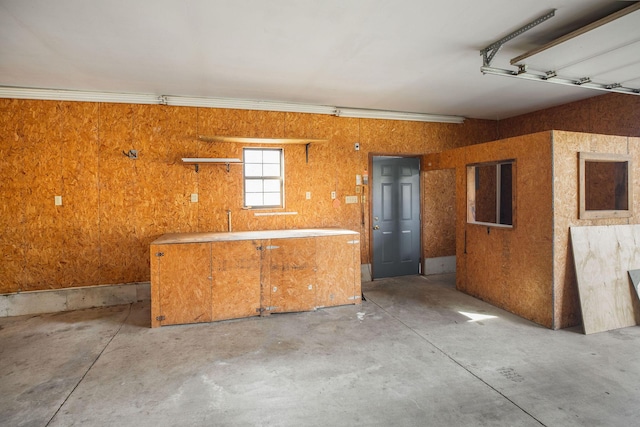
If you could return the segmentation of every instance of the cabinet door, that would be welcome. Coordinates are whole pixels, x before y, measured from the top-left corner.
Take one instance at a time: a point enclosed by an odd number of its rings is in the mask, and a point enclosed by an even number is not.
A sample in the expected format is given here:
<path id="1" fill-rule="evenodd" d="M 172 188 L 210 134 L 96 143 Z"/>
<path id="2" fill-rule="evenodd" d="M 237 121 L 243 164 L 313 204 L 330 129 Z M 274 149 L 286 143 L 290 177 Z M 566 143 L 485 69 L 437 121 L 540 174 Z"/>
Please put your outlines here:
<path id="1" fill-rule="evenodd" d="M 361 297 L 360 278 L 360 270 L 359 235 L 342 235 L 340 236 L 329 236 L 317 238 L 317 271 L 316 275 L 317 289 L 317 306 L 322 307 L 359 303 Z"/>
<path id="2" fill-rule="evenodd" d="M 154 275 L 157 282 L 153 287 L 152 298 L 157 296 L 159 303 L 157 310 L 152 310 L 152 316 L 157 311 L 159 318 L 152 319 L 152 327 L 155 321 L 162 325 L 182 324 L 211 321 L 211 243 L 190 243 L 188 244 L 169 244 L 154 247 L 156 252 L 150 255 L 155 258 L 153 262 L 156 271 Z"/>
<path id="3" fill-rule="evenodd" d="M 216 242 L 212 244 L 212 320 L 218 320 L 240 318 L 260 315 L 260 258 L 259 241 L 246 241 L 236 241 Z"/>
<path id="4" fill-rule="evenodd" d="M 263 243 L 270 242 L 263 246 L 263 271 L 264 301 L 271 305 L 263 308 L 269 313 L 305 311 L 314 310 L 316 306 L 315 293 L 316 289 L 315 280 L 315 272 L 316 246 L 314 238 L 294 238 L 290 239 L 272 239 Z"/>

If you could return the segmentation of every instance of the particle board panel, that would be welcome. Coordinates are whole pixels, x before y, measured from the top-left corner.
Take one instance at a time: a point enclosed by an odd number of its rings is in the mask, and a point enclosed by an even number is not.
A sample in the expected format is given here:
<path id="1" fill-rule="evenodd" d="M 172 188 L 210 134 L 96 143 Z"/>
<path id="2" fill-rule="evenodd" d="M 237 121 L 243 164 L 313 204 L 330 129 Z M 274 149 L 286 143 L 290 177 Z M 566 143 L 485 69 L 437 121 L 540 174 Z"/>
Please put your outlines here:
<path id="1" fill-rule="evenodd" d="M 619 225 L 615 226 L 599 226 L 571 227 L 571 241 L 577 278 L 580 303 L 585 334 L 589 334 L 637 325 L 640 318 L 640 311 L 633 305 L 637 298 L 628 278 L 628 271 L 640 268 L 640 249 L 636 242 L 640 241 L 640 225 Z"/>
<path id="2" fill-rule="evenodd" d="M 264 251 L 269 251 L 269 277 L 268 283 L 263 277 L 263 285 L 269 289 L 270 295 L 270 313 L 294 312 L 314 310 L 316 306 L 316 294 L 317 290 L 316 273 L 316 238 L 299 238 L 297 239 L 271 239 L 269 245 L 263 247 Z"/>
<path id="3" fill-rule="evenodd" d="M 640 130 L 635 119 L 640 113 L 640 98 L 625 94 L 609 93 L 583 100 L 506 119 L 500 120 L 497 124 L 500 138 L 504 138 L 553 129 L 567 131 L 640 137 Z"/>
<path id="4" fill-rule="evenodd" d="M 317 307 L 326 307 L 359 303 L 361 298 L 359 249 L 359 235 L 349 235 L 345 236 L 338 236 L 324 237 L 316 239 L 316 262 L 317 266 L 316 281 L 317 285 L 316 294 L 316 301 Z"/>
<path id="5" fill-rule="evenodd" d="M 547 327 L 553 327 L 553 283 L 552 240 L 553 224 L 551 158 L 551 133 L 546 132 L 466 147 L 462 151 L 454 150 L 457 156 L 442 155 L 441 160 L 457 163 L 457 179 L 456 204 L 458 224 L 462 224 L 457 231 L 457 285 L 459 289 Z M 490 162 L 515 158 L 514 174 L 515 190 L 514 227 L 508 228 L 466 223 L 466 164 Z"/>
<path id="6" fill-rule="evenodd" d="M 0 195 L 3 201 L 0 205 L 0 257 L 0 294 L 20 291 L 24 266 L 24 256 L 25 244 L 24 240 L 25 224 L 25 211 L 23 201 L 25 191 L 23 163 L 23 114 L 22 103 L 15 100 L 0 99 Z"/>
<path id="7" fill-rule="evenodd" d="M 160 320 L 160 325 L 182 324 L 211 321 L 212 314 L 211 243 L 190 243 L 192 244 L 151 245 L 151 256 L 159 259 L 156 265 L 159 272 L 155 282 L 151 283 L 151 295 L 158 295 L 158 307 L 151 311 L 165 317 Z M 152 317 L 152 326 L 158 325 L 153 322 L 158 319 Z M 157 256 L 158 251 L 165 255 Z"/>
<path id="8" fill-rule="evenodd" d="M 54 195 L 63 195 L 62 172 L 62 162 L 59 119 L 59 102 L 49 101 L 34 101 L 25 103 L 24 124 L 24 153 L 30 153 L 23 157 L 25 186 L 28 190 L 24 193 L 25 217 L 25 261 L 23 290 L 56 289 L 63 286 L 61 256 L 66 249 L 60 245 L 64 237 L 63 221 L 64 199 L 63 206 L 54 206 Z"/>
<path id="9" fill-rule="evenodd" d="M 431 258 L 455 255 L 456 231 L 456 219 L 455 169 L 422 172 L 422 193 L 423 197 L 422 210 L 422 231 L 423 253 L 426 258 Z"/>
<path id="10" fill-rule="evenodd" d="M 65 102 L 60 104 L 63 196 L 64 206 L 62 213 L 63 242 L 64 252 L 60 261 L 63 265 L 62 276 L 64 287 L 93 285 L 100 283 L 100 252 L 98 182 L 99 151 L 98 140 L 98 103 L 85 103 Z"/>
<path id="11" fill-rule="evenodd" d="M 212 278 L 212 315 L 211 320 L 221 320 L 248 317 L 260 315 L 260 264 L 261 253 L 259 249 L 260 241 L 251 240 L 213 243 L 211 248 Z"/>
<path id="12" fill-rule="evenodd" d="M 125 104 L 99 104 L 100 127 L 99 148 L 99 192 L 98 197 L 99 209 L 101 262 L 100 267 L 100 283 L 124 283 L 144 280 L 134 266 L 139 256 L 138 248 L 139 244 L 136 234 L 135 207 L 137 200 L 138 170 L 136 160 L 129 159 L 122 153 L 132 149 L 140 149 L 133 136 L 133 127 L 135 120 L 134 106 Z"/>

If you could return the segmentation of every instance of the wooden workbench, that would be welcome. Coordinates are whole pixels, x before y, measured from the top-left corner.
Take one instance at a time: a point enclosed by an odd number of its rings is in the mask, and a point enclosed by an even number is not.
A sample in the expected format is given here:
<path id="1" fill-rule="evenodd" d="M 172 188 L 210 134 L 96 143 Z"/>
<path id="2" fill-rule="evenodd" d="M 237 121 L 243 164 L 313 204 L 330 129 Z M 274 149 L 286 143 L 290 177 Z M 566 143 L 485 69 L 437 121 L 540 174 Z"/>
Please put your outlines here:
<path id="1" fill-rule="evenodd" d="M 151 243 L 151 326 L 192 323 L 265 315 L 284 312 L 308 311 L 323 307 L 361 303 L 360 272 L 360 251 L 359 232 L 338 229 L 300 229 L 214 233 L 186 233 L 166 234 Z"/>

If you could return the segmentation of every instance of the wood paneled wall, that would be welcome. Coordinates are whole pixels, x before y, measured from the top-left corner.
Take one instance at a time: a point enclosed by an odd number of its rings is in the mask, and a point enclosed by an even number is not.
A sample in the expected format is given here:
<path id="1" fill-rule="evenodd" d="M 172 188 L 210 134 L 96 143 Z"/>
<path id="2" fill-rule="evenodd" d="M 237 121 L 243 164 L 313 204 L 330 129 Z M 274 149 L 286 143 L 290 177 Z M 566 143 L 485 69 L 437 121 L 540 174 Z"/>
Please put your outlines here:
<path id="1" fill-rule="evenodd" d="M 502 139 L 522 135 L 551 130 L 558 130 L 600 134 L 640 137 L 640 96 L 627 94 L 610 93 L 570 103 L 503 120 L 497 121 L 498 138 Z"/>
<path id="2" fill-rule="evenodd" d="M 366 171 L 369 153 L 399 154 L 430 153 L 497 139 L 495 121 L 467 120 L 463 125 L 346 118 L 308 114 L 143 105 L 0 99 L 0 258 L 0 293 L 91 285 L 149 281 L 149 242 L 167 232 L 227 231 L 227 210 L 231 210 L 234 230 L 336 227 L 362 232 L 362 262 L 367 264 L 369 251 L 368 204 L 344 204 L 344 196 L 355 195 L 355 175 Z M 310 146 L 309 163 L 305 162 L 305 146 L 285 146 L 286 211 L 297 211 L 298 215 L 255 217 L 253 211 L 242 209 L 242 166 L 232 165 L 229 173 L 224 166 L 201 166 L 199 173 L 179 161 L 183 157 L 242 157 L 242 145 L 201 142 L 197 135 L 225 135 L 253 137 L 299 137 L 329 139 L 327 144 Z M 423 213 L 432 216 L 423 229 L 424 235 L 452 234 L 446 225 L 448 206 L 443 206 L 443 196 L 423 191 Z M 425 245 L 424 256 L 454 255 L 453 239 L 445 238 L 436 246 Z M 429 189 L 445 185 L 450 176 L 429 175 Z M 134 161 L 122 153 L 134 148 L 140 156 Z M 199 203 L 190 203 L 191 193 L 199 193 Z M 62 196 L 63 206 L 54 206 L 54 196 Z M 336 191 L 339 203 L 330 200 L 330 191 Z M 354 142 L 360 142 L 360 151 L 354 151 Z M 312 193 L 311 201 L 304 198 L 307 191 Z"/>
<path id="3" fill-rule="evenodd" d="M 554 290 L 556 303 L 554 313 L 557 328 L 564 328 L 580 324 L 581 320 L 577 284 L 569 234 L 571 226 L 634 224 L 640 224 L 640 174 L 636 170 L 640 160 L 640 138 L 555 131 L 553 131 L 553 168 L 555 172 L 554 187 Z M 579 199 L 578 152 L 625 154 L 631 154 L 634 167 L 632 171 L 632 183 L 628 186 L 634 197 L 633 216 L 629 218 L 587 219 L 579 219 Z"/>
<path id="4" fill-rule="evenodd" d="M 457 287 L 461 290 L 545 326 L 557 329 L 571 327 L 581 323 L 580 309 L 575 271 L 569 236 L 570 226 L 640 224 L 640 172 L 632 168 L 632 181 L 628 187 L 633 193 L 633 217 L 579 220 L 579 181 L 578 158 L 580 152 L 618 154 L 631 154 L 634 166 L 640 163 L 640 138 L 559 131 L 552 131 L 516 137 L 483 144 L 470 146 L 425 156 L 425 174 L 432 174 L 439 170 L 447 171 L 456 168 L 456 223 Z M 470 164 L 503 160 L 515 159 L 515 215 L 513 228 L 502 228 L 467 223 L 467 193 L 466 166 Z"/>
<path id="5" fill-rule="evenodd" d="M 425 169 L 456 169 L 456 280 L 458 289 L 547 327 L 553 327 L 553 225 L 551 147 L 551 132 L 534 134 L 456 149 L 433 155 L 425 156 Z M 499 161 L 514 159 L 514 189 L 516 201 L 514 207 L 514 228 L 508 228 L 467 223 L 467 189 L 466 168 L 468 164 Z"/>

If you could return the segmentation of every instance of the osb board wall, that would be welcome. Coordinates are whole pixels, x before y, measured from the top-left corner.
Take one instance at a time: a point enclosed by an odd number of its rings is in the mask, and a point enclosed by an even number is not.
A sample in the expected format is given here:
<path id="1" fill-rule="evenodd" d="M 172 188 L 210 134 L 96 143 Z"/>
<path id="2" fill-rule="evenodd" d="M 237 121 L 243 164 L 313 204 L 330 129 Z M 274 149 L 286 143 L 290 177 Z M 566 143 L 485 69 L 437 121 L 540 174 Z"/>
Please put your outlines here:
<path id="1" fill-rule="evenodd" d="M 497 123 L 499 138 L 505 138 L 537 132 L 551 130 L 558 130 L 623 136 L 640 137 L 640 96 L 627 94 L 609 93 L 543 110 L 498 121 Z"/>
<path id="2" fill-rule="evenodd" d="M 431 163 L 433 169 L 456 168 L 456 265 L 456 277 L 458 289 L 547 327 L 553 327 L 553 302 L 552 298 L 553 282 L 552 247 L 553 216 L 552 205 L 551 136 L 550 132 L 545 132 L 442 152 L 438 155 L 425 157 L 426 164 Z M 466 164 L 515 159 L 515 190 L 516 198 L 513 228 L 490 227 L 474 224 L 467 224 L 466 203 Z"/>
<path id="3" fill-rule="evenodd" d="M 553 165 L 555 173 L 554 188 L 554 257 L 555 309 L 556 327 L 563 328 L 581 324 L 581 317 L 576 278 L 569 238 L 570 226 L 634 224 L 640 223 L 638 214 L 640 207 L 640 176 L 635 167 L 632 171 L 633 183 L 630 188 L 634 193 L 634 215 L 630 218 L 592 219 L 579 219 L 579 203 L 578 152 L 585 152 L 624 154 L 631 154 L 635 166 L 640 159 L 640 138 L 568 132 L 553 131 Z"/>
<path id="4" fill-rule="evenodd" d="M 430 258 L 450 256 L 455 256 L 456 229 L 455 225 L 456 217 L 456 169 L 443 169 L 443 170 L 422 171 L 422 192 L 426 201 L 422 216 L 422 238 L 425 257 Z"/>
<path id="5" fill-rule="evenodd" d="M 0 208 L 0 293 L 149 280 L 149 243 L 165 232 L 227 231 L 227 210 L 231 210 L 233 230 L 329 227 L 350 229 L 362 232 L 361 259 L 366 264 L 369 252 L 368 196 L 364 204 L 344 204 L 344 196 L 355 195 L 355 175 L 366 171 L 369 152 L 391 154 L 428 153 L 496 139 L 496 127 L 493 121 L 468 120 L 462 125 L 345 118 L 308 114 L 140 105 L 0 99 L 0 183 L 3 202 Z M 225 166 L 201 166 L 199 173 L 179 161 L 183 157 L 242 157 L 242 146 L 238 144 L 201 142 L 197 135 L 224 135 L 254 137 L 302 137 L 328 139 L 328 144 L 311 145 L 307 164 L 304 145 L 285 146 L 285 211 L 296 211 L 298 215 L 255 217 L 253 211 L 242 209 L 242 167 L 234 164 L 227 174 Z M 439 208 L 439 201 L 426 193 L 423 197 L 423 213 Z M 138 150 L 139 158 L 133 161 L 122 154 L 131 149 Z M 63 206 L 54 206 L 55 195 L 63 196 Z M 199 194 L 199 203 L 190 203 L 191 193 Z M 331 191 L 337 191 L 337 203 L 330 199 Z M 360 142 L 360 151 L 354 151 L 354 142 Z M 307 191 L 312 193 L 311 201 L 304 198 Z"/>

